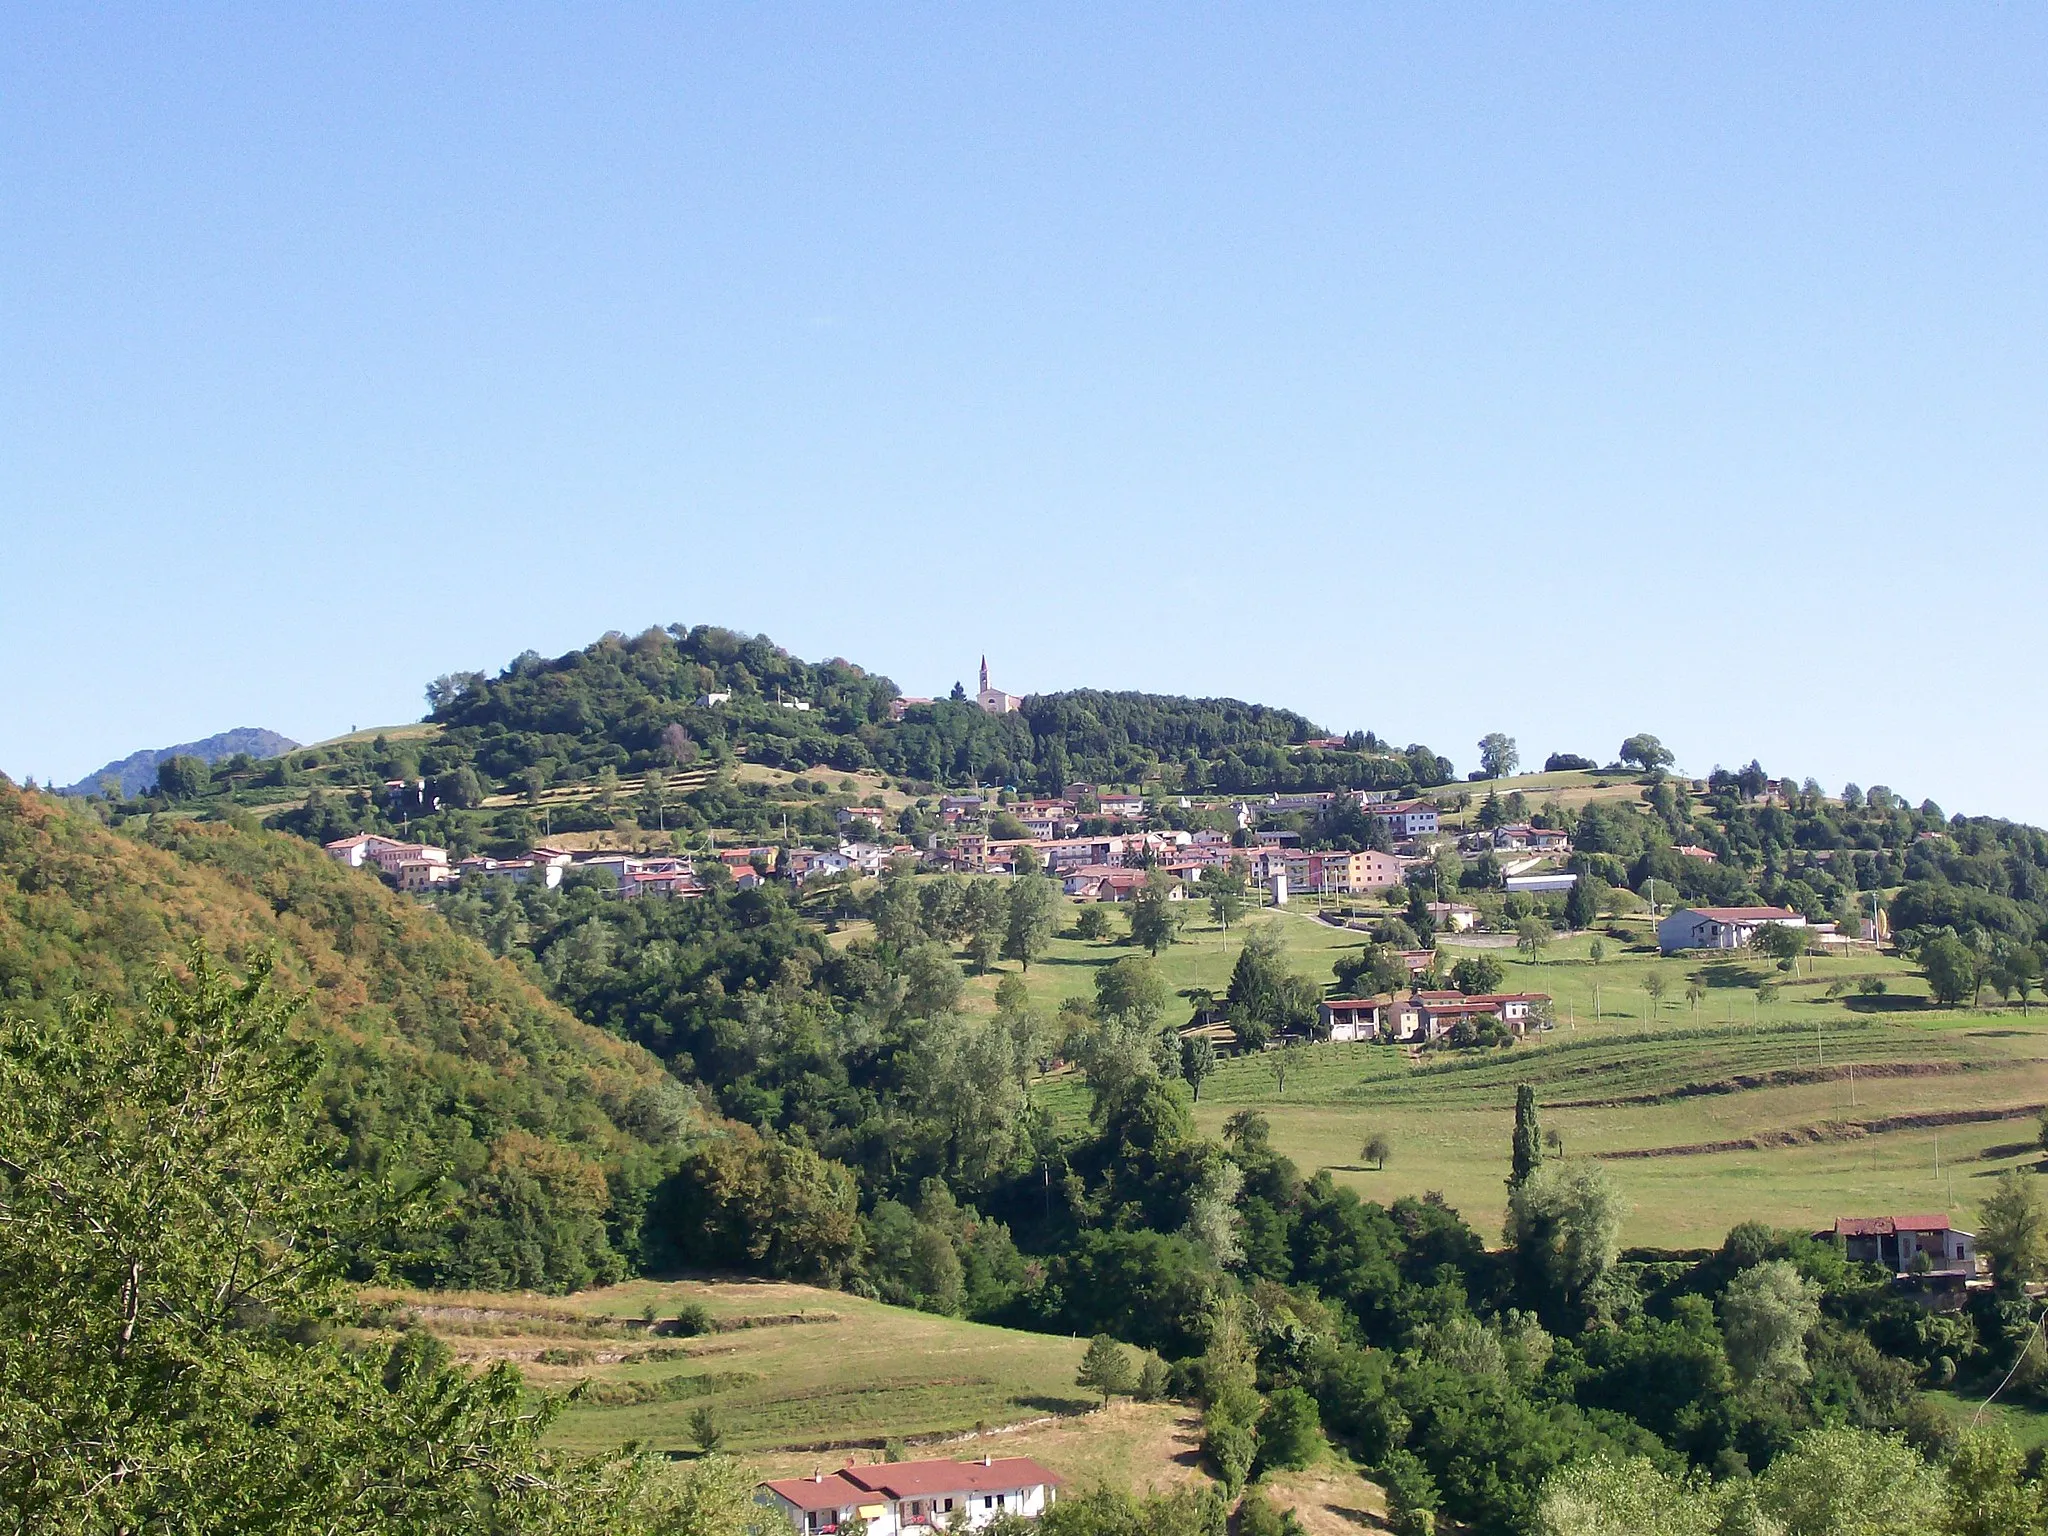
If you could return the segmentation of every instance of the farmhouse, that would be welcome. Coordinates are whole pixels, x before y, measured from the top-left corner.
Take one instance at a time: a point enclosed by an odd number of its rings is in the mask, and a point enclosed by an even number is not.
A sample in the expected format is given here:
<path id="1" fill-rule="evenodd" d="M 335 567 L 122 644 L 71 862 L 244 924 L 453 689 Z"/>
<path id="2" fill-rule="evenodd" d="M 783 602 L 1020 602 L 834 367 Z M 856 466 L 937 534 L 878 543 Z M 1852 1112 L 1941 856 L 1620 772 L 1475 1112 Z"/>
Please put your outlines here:
<path id="1" fill-rule="evenodd" d="M 1933 1271 L 1975 1272 L 1977 1260 L 1974 1234 L 1953 1228 L 1946 1215 L 1894 1215 L 1890 1216 L 1837 1218 L 1831 1233 L 1842 1242 L 1849 1260 L 1882 1264 L 1895 1273 L 1910 1272 L 1917 1256 L 1925 1255 Z"/>
<path id="2" fill-rule="evenodd" d="M 757 1502 L 784 1514 L 797 1536 L 817 1536 L 860 1521 L 868 1536 L 900 1536 L 907 1531 L 940 1531 L 961 1524 L 973 1530 L 1003 1515 L 1035 1519 L 1054 1502 L 1061 1479 L 1031 1458 L 983 1458 L 977 1461 L 928 1460 L 846 1466 L 830 1473 L 816 1472 L 812 1477 L 764 1482 L 757 1486 Z"/>
<path id="3" fill-rule="evenodd" d="M 1569 849 L 1569 838 L 1564 831 L 1523 824 L 1497 826 L 1492 835 L 1493 847 L 1499 851 L 1565 851 Z"/>
<path id="4" fill-rule="evenodd" d="M 1795 927 L 1806 927 L 1804 916 L 1787 909 L 1767 906 L 1717 908 L 1678 908 L 1658 924 L 1659 949 L 1667 955 L 1690 949 L 1733 949 L 1745 947 L 1759 928 L 1773 924 Z"/>

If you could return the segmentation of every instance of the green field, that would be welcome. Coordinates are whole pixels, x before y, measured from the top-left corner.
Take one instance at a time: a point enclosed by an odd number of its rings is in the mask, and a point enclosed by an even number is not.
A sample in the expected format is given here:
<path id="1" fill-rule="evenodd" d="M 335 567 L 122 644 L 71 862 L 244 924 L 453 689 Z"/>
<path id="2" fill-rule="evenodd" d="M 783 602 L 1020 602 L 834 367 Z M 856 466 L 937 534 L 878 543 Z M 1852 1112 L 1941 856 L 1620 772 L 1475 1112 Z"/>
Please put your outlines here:
<path id="1" fill-rule="evenodd" d="M 784 1283 L 636 1281 L 566 1297 L 378 1290 L 364 1292 L 366 1301 L 401 1310 L 442 1337 L 466 1365 L 511 1360 L 532 1384 L 555 1392 L 584 1388 L 553 1431 L 558 1442 L 592 1452 L 638 1440 L 657 1452 L 694 1449 L 688 1420 L 708 1403 L 726 1436 L 726 1447 L 751 1458 L 840 1447 L 880 1447 L 886 1439 L 939 1436 L 1085 1410 L 1090 1397 L 1073 1384 L 1084 1342 L 987 1326 L 883 1305 L 843 1293 Z M 695 1338 L 669 1336 L 646 1325 L 646 1309 L 667 1320 L 687 1301 L 704 1304 L 719 1327 Z"/>
<path id="2" fill-rule="evenodd" d="M 1557 941 L 1534 960 L 1494 947 L 1509 989 L 1547 992 L 1556 999 L 1557 1028 L 1507 1049 L 1413 1052 L 1375 1044 L 1296 1047 L 1276 1069 L 1275 1052 L 1225 1062 L 1205 1086 L 1196 1120 L 1213 1134 L 1232 1111 L 1255 1107 L 1271 1122 L 1275 1143 L 1306 1171 L 1325 1169 L 1374 1200 L 1438 1190 L 1490 1240 L 1499 1232 L 1515 1087 L 1535 1085 L 1546 1126 L 1562 1135 L 1567 1154 L 1599 1157 L 1635 1204 L 1624 1240 L 1652 1246 L 1711 1245 L 1741 1219 L 1819 1229 L 1839 1214 L 1946 1209 L 1965 1222 L 1998 1172 L 2039 1159 L 2035 1119 L 2048 1095 L 2048 1014 L 1934 1008 L 1911 965 L 1878 955 L 1803 960 L 1795 977 L 1747 954 L 1658 957 L 1646 920 L 1624 925 L 1633 940 L 1603 936 L 1607 959 L 1594 965 L 1587 934 Z M 1158 962 L 1173 986 L 1223 989 L 1242 934 L 1221 935 L 1201 914 Z M 1062 938 L 1029 979 L 1041 1007 L 1091 991 L 1094 969 L 1132 949 Z M 1293 911 L 1263 919 L 1281 923 L 1301 972 L 1327 982 L 1331 961 L 1361 938 Z M 1070 1123 L 1086 1115 L 1085 1087 L 1069 1073 L 1040 1084 L 1040 1099 Z M 1383 1171 L 1362 1163 L 1360 1148 L 1369 1131 L 1385 1130 L 1395 1149 Z M 1653 971 L 1666 982 L 1661 1006 L 1642 984 Z M 1776 996 L 1759 1000 L 1758 983 L 1778 983 Z M 1870 976 L 1885 980 L 1882 995 L 1866 990 Z"/>

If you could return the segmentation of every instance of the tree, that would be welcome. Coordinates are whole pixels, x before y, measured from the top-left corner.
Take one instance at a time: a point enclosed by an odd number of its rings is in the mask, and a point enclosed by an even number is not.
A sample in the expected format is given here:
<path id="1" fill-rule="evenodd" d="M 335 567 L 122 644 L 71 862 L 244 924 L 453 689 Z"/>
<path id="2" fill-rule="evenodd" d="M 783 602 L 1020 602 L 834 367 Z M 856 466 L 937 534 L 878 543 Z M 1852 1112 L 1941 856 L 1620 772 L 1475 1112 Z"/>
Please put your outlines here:
<path id="1" fill-rule="evenodd" d="M 1108 1334 L 1097 1334 L 1092 1339 L 1083 1357 L 1076 1379 L 1076 1385 L 1102 1392 L 1105 1407 L 1115 1394 L 1131 1394 L 1137 1385 L 1136 1377 L 1128 1357 L 1122 1347 Z"/>
<path id="2" fill-rule="evenodd" d="M 1935 1001 L 1949 1007 L 1974 996 L 1978 983 L 1978 954 L 1952 932 L 1945 931 L 1932 936 L 1920 945 L 1917 956 Z"/>
<path id="3" fill-rule="evenodd" d="M 724 1435 L 716 1414 L 709 1404 L 698 1406 L 691 1414 L 689 1420 L 691 1436 L 703 1452 L 707 1454 L 716 1452 L 723 1443 Z"/>
<path id="4" fill-rule="evenodd" d="M 1504 778 L 1513 775 L 1520 761 L 1515 739 L 1499 732 L 1490 732 L 1478 742 L 1481 776 L 1490 779 Z"/>
<path id="5" fill-rule="evenodd" d="M 1621 762 L 1634 765 L 1647 774 L 1671 766 L 1675 756 L 1654 734 L 1638 733 L 1624 740 L 1617 755 Z"/>
<path id="6" fill-rule="evenodd" d="M 1762 924 L 1751 935 L 1750 948 L 1758 954 L 1784 964 L 1792 962 L 1807 951 L 1809 936 L 1805 929 L 1787 924 L 1774 922 Z"/>
<path id="7" fill-rule="evenodd" d="M 1565 905 L 1565 919 L 1568 926 L 1575 930 L 1583 930 L 1591 927 L 1598 917 L 1603 893 L 1608 887 L 1589 872 L 1581 872 L 1567 894 Z"/>
<path id="8" fill-rule="evenodd" d="M 1102 939 L 1109 931 L 1110 924 L 1106 910 L 1098 904 L 1090 904 L 1083 907 L 1076 921 L 1076 936 L 1087 942 Z"/>
<path id="9" fill-rule="evenodd" d="M 1517 1086 L 1514 1130 L 1512 1139 L 1510 1189 L 1516 1189 L 1523 1185 L 1543 1162 L 1543 1144 L 1534 1087 L 1528 1084 Z"/>
<path id="10" fill-rule="evenodd" d="M 177 755 L 161 760 L 157 765 L 156 791 L 169 801 L 182 801 L 205 794 L 211 786 L 211 775 L 207 764 L 197 757 L 186 755 Z"/>
<path id="11" fill-rule="evenodd" d="M 1207 900 L 1210 913 L 1219 928 L 1227 932 L 1231 924 L 1241 917 L 1245 904 L 1246 880 L 1234 870 L 1211 866 L 1203 871 L 1197 885 Z"/>
<path id="12" fill-rule="evenodd" d="M 1198 1102 L 1203 1081 L 1215 1071 L 1216 1057 L 1212 1042 L 1207 1035 L 1194 1035 L 1183 1039 L 1180 1045 L 1180 1069 L 1182 1077 L 1189 1085 L 1194 1099 Z"/>
<path id="13" fill-rule="evenodd" d="M 1742 1381 L 1798 1382 L 1808 1376 L 1804 1342 L 1806 1334 L 1818 1324 L 1821 1286 L 1802 1277 L 1795 1265 L 1785 1260 L 1775 1260 L 1743 1269 L 1729 1285 L 1722 1301 L 1722 1325 L 1729 1361 Z"/>
<path id="14" fill-rule="evenodd" d="M 1042 876 L 1018 874 L 1010 887 L 1006 931 L 1002 950 L 1003 958 L 1016 959 L 1027 972 L 1032 961 L 1044 953 L 1052 938 L 1057 922 L 1057 897 L 1051 881 Z"/>
<path id="15" fill-rule="evenodd" d="M 1178 883 L 1164 868 L 1154 865 L 1146 874 L 1132 901 L 1129 916 L 1132 938 L 1154 955 L 1162 948 L 1175 942 L 1183 919 L 1182 904 L 1178 899 Z"/>
<path id="16" fill-rule="evenodd" d="M 1619 1250 L 1619 1233 L 1629 1207 L 1605 1170 L 1599 1164 L 1574 1161 L 1555 1161 L 1541 1165 L 1510 1195 L 1507 1236 L 1526 1277 L 1566 1303 L 1576 1302 L 1612 1267 Z"/>
<path id="17" fill-rule="evenodd" d="M 2036 1176 L 2014 1169 L 2004 1173 L 1982 1205 L 1978 1228 L 1978 1245 L 1988 1258 L 1999 1285 L 2009 1290 L 2048 1275 L 2048 1199 L 2043 1198 Z"/>
<path id="18" fill-rule="evenodd" d="M 1146 1030 L 1158 1023 L 1172 995 L 1152 961 L 1145 956 L 1127 955 L 1095 972 L 1096 1007 L 1103 1017 L 1121 1020 Z"/>
<path id="19" fill-rule="evenodd" d="M 1521 919 L 1517 929 L 1517 948 L 1525 960 L 1534 961 L 1549 944 L 1552 936 L 1550 924 L 1539 917 L 1531 915 Z"/>
<path id="20" fill-rule="evenodd" d="M 1653 970 L 1645 973 L 1641 983 L 1642 988 L 1652 1005 L 1653 1015 L 1661 1010 L 1661 1005 L 1668 989 L 1667 978 L 1661 973 Z"/>
<path id="21" fill-rule="evenodd" d="M 1313 1464 L 1322 1447 L 1320 1417 L 1315 1400 L 1299 1386 L 1282 1386 L 1273 1391 L 1257 1423 L 1258 1448 L 1255 1465 L 1266 1470 L 1302 1468 Z"/>
<path id="22" fill-rule="evenodd" d="M 68 1008 L 55 1018 L 0 1017 L 0 1338 L 35 1345 L 0 1350 L 0 1504 L 20 1531 L 231 1530 L 269 1536 L 312 1530 L 428 1534 L 472 1529 L 483 1507 L 495 1528 L 526 1533 L 638 1529 L 635 1474 L 560 1457 L 540 1445 L 554 1407 L 526 1400 L 516 1370 L 501 1364 L 474 1376 L 449 1369 L 445 1349 L 416 1331 L 384 1351 L 344 1345 L 340 1330 L 355 1314 L 342 1280 L 345 1248 L 402 1216 L 338 1173 L 340 1157 L 311 1096 L 317 1053 L 288 1034 L 292 1006 L 272 993 L 264 966 L 237 982 L 195 948 L 185 972 L 156 983 L 137 1019 L 102 1003 Z"/>
<path id="23" fill-rule="evenodd" d="M 1361 1149 L 1361 1157 L 1372 1160 L 1376 1170 L 1383 1170 L 1386 1159 L 1391 1155 L 1392 1147 L 1391 1139 L 1384 1131 L 1376 1130 L 1368 1135 Z"/>
<path id="24" fill-rule="evenodd" d="M 1707 995 L 1707 989 L 1702 981 L 1694 977 L 1688 981 L 1685 993 L 1686 1002 L 1692 1009 L 1696 1024 L 1698 1019 L 1701 1007 Z"/>
<path id="25" fill-rule="evenodd" d="M 1503 980 L 1503 972 L 1499 963 L 1487 955 L 1477 954 L 1463 957 L 1452 966 L 1450 978 L 1452 986 L 1465 995 L 1489 994 L 1498 990 Z"/>

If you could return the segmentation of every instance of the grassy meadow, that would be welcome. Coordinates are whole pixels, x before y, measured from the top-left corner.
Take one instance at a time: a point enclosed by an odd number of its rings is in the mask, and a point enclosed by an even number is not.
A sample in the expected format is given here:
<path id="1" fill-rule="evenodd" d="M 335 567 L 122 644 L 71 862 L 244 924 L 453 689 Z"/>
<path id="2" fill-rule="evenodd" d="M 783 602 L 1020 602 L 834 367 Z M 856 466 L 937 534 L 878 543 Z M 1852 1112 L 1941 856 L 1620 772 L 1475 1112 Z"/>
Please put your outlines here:
<path id="1" fill-rule="evenodd" d="M 592 1452 L 637 1440 L 659 1453 L 695 1450 L 689 1419 L 708 1404 L 731 1450 L 755 1460 L 970 1432 L 1086 1410 L 1091 1396 L 1073 1383 L 1085 1341 L 1015 1331 L 892 1307 L 848 1294 L 781 1282 L 673 1282 L 641 1280 L 560 1297 L 371 1289 L 364 1300 L 429 1327 L 467 1365 L 514 1362 L 534 1386 L 561 1392 L 582 1388 L 552 1432 L 563 1445 Z M 713 1331 L 686 1339 L 660 1327 L 686 1303 L 702 1304 L 713 1317 Z"/>
<path id="2" fill-rule="evenodd" d="M 1483 950 L 1502 964 L 1506 989 L 1548 992 L 1556 1001 L 1556 1028 L 1503 1050 L 1414 1052 L 1384 1045 L 1316 1045 L 1225 1061 L 1204 1088 L 1196 1120 L 1213 1134 L 1233 1111 L 1254 1107 L 1271 1122 L 1275 1143 L 1306 1171 L 1320 1169 L 1379 1201 L 1437 1190 L 1489 1239 L 1500 1231 L 1515 1087 L 1529 1081 L 1568 1155 L 1599 1157 L 1635 1204 L 1624 1241 L 1645 1246 L 1707 1246 L 1745 1218 L 1817 1230 L 1839 1214 L 1942 1209 L 1966 1223 L 1997 1173 L 2040 1160 L 2035 1120 L 2048 1096 L 2048 1012 L 1933 1008 L 1915 968 L 1892 956 L 1808 957 L 1794 975 L 1744 953 L 1660 957 L 1647 918 L 1601 936 L 1606 958 L 1592 962 L 1590 934 L 1557 940 L 1532 959 L 1498 944 Z M 1192 908 L 1183 939 L 1157 961 L 1172 987 L 1223 990 L 1242 939 Z M 1027 977 L 1036 1003 L 1050 1013 L 1064 997 L 1091 994 L 1095 969 L 1133 951 L 1127 944 L 1062 938 Z M 1253 919 L 1279 924 L 1300 972 L 1327 983 L 1332 962 L 1364 937 L 1320 922 L 1303 906 Z M 1086 1115 L 1086 1089 L 1074 1074 L 1056 1074 L 1037 1089 L 1046 1105 L 1070 1121 Z M 1373 1130 L 1386 1132 L 1394 1150 L 1383 1170 L 1364 1162 L 1359 1149 Z M 1452 955 L 1480 951 L 1482 940 L 1446 943 Z M 990 1007 L 995 977 L 969 984 Z M 1653 973 L 1664 981 L 1661 1003 L 1643 985 Z"/>

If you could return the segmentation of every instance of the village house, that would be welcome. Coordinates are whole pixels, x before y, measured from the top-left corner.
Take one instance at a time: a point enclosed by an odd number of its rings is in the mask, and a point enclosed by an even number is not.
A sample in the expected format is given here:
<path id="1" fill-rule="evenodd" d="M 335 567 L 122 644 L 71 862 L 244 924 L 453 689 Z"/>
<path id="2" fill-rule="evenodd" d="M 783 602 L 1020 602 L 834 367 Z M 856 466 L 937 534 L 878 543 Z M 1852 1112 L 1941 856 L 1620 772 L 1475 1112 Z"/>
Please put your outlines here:
<path id="1" fill-rule="evenodd" d="M 1031 1458 L 983 1458 L 978 1461 L 925 1460 L 845 1466 L 830 1473 L 820 1471 L 807 1478 L 766 1481 L 757 1486 L 757 1502 L 783 1514 L 795 1536 L 824 1536 L 859 1521 L 867 1536 L 901 1536 L 910 1531 L 943 1531 L 960 1523 L 972 1531 L 1002 1515 L 1036 1519 L 1054 1503 L 1062 1479 Z"/>
<path id="2" fill-rule="evenodd" d="M 503 879 L 519 884 L 538 883 L 549 890 L 559 886 L 566 866 L 546 859 L 524 858 L 502 860 L 480 855 L 463 858 L 456 871 L 464 888 L 469 889 L 488 880 Z"/>
<path id="3" fill-rule="evenodd" d="M 324 845 L 324 851 L 332 859 L 357 869 L 372 860 L 379 851 L 404 846 L 400 840 L 373 834 L 358 834 L 353 836 L 329 842 Z"/>
<path id="4" fill-rule="evenodd" d="M 894 819 L 885 808 L 869 806 L 840 807 L 835 813 L 835 822 L 842 833 L 857 822 L 864 822 L 878 830 L 890 824 Z"/>
<path id="5" fill-rule="evenodd" d="M 1686 844 L 1676 846 L 1674 850 L 1678 855 L 1708 863 L 1718 863 L 1718 855 L 1712 851 L 1696 845 Z"/>
<path id="6" fill-rule="evenodd" d="M 1355 852 L 1333 851 L 1315 855 L 1319 862 L 1319 888 L 1333 893 L 1356 893 L 1387 888 L 1401 883 L 1403 866 L 1394 856 L 1377 850 L 1365 850 Z"/>
<path id="7" fill-rule="evenodd" d="M 1896 1215 L 1861 1218 L 1837 1218 L 1831 1233 L 1842 1242 L 1846 1256 L 1850 1261 L 1882 1264 L 1896 1275 L 1912 1271 L 1916 1258 L 1924 1255 L 1932 1271 L 1975 1274 L 1977 1262 L 1975 1234 L 1954 1228 L 1946 1215 Z"/>
<path id="8" fill-rule="evenodd" d="M 1364 808 L 1387 825 L 1390 835 L 1400 841 L 1437 834 L 1439 827 L 1438 807 L 1426 800 L 1407 800 L 1370 804 Z"/>
<path id="9" fill-rule="evenodd" d="M 1527 824 L 1512 824 L 1495 828 L 1492 835 L 1492 846 L 1497 851 L 1568 851 L 1570 846 L 1567 834 L 1561 830 L 1537 827 Z"/>
<path id="10" fill-rule="evenodd" d="M 1425 910 L 1436 927 L 1455 932 L 1468 931 L 1475 927 L 1479 919 L 1477 908 L 1464 904 L 1440 902 L 1430 902 L 1425 905 Z"/>
<path id="11" fill-rule="evenodd" d="M 1097 796 L 1098 812 L 1103 817 L 1128 820 L 1142 818 L 1145 813 L 1145 803 L 1141 795 L 1119 794 L 1110 793 Z"/>
<path id="12" fill-rule="evenodd" d="M 1551 1001 L 1547 994 L 1531 993 L 1469 995 L 1453 991 L 1419 990 L 1402 997 L 1379 997 L 1367 999 L 1327 999 L 1319 1007 L 1319 1022 L 1326 1037 L 1335 1042 L 1387 1039 L 1396 1042 L 1433 1041 L 1443 1037 L 1461 1021 L 1495 1018 L 1518 1035 L 1524 1035 L 1532 1022 L 1542 1017 L 1541 1009 Z"/>
<path id="13" fill-rule="evenodd" d="M 1668 955 L 1691 949 L 1735 949 L 1747 946 L 1758 929 L 1773 924 L 1795 927 L 1806 927 L 1804 916 L 1788 909 L 1766 906 L 1744 907 L 1689 907 L 1676 909 L 1658 924 L 1659 950 Z"/>
<path id="14" fill-rule="evenodd" d="M 931 705 L 934 701 L 930 697 L 899 696 L 891 700 L 889 708 L 889 717 L 892 723 L 901 723 L 910 708 Z"/>

